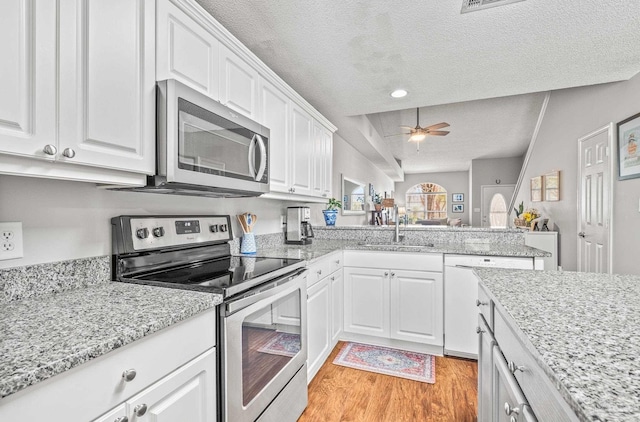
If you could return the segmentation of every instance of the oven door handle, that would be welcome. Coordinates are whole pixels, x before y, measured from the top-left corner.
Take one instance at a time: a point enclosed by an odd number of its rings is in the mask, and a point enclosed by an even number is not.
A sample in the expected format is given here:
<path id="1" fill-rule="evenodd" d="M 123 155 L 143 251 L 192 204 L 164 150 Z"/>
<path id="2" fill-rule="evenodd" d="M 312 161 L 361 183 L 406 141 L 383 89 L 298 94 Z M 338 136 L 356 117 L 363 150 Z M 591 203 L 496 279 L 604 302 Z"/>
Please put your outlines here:
<path id="1" fill-rule="evenodd" d="M 251 292 L 229 302 L 223 304 L 221 308 L 221 315 L 227 317 L 259 301 L 272 297 L 293 286 L 296 282 L 299 284 L 306 284 L 305 274 L 308 270 L 304 268 L 292 274 L 286 275 L 256 288 Z"/>

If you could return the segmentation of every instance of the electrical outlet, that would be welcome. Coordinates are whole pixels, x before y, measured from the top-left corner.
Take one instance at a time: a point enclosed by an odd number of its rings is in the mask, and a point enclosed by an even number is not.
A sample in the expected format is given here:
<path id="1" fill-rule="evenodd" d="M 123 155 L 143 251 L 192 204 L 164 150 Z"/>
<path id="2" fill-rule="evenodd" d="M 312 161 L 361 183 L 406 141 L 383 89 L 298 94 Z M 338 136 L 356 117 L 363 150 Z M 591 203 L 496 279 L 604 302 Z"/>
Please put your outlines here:
<path id="1" fill-rule="evenodd" d="M 23 257 L 23 247 L 22 222 L 0 222 L 0 260 L 14 259 Z"/>

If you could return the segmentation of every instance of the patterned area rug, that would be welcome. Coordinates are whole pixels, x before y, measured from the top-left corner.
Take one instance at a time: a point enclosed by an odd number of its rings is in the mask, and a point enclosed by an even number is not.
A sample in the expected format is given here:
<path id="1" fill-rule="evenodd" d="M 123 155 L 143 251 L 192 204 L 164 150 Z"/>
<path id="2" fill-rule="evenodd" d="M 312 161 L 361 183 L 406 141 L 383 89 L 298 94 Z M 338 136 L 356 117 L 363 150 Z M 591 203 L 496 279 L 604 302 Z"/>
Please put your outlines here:
<path id="1" fill-rule="evenodd" d="M 435 357 L 431 355 L 400 350 L 383 347 L 366 345 L 352 342 L 348 342 L 343 347 L 335 359 L 333 363 L 338 365 L 394 376 L 405 378 L 427 383 L 435 383 Z"/>
<path id="2" fill-rule="evenodd" d="M 295 356 L 300 350 L 300 335 L 296 334 L 281 332 L 279 332 L 258 349 L 259 352 L 284 356 L 291 357 Z"/>

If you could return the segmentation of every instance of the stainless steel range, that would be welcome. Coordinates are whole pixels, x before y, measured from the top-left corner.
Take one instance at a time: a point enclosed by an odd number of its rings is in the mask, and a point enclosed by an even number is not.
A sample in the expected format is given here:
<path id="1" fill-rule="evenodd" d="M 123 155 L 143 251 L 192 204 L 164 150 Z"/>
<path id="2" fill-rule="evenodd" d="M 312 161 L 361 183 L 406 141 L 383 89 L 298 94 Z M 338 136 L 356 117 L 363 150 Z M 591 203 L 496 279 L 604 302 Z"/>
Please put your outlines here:
<path id="1" fill-rule="evenodd" d="M 229 242 L 232 236 L 229 216 L 120 216 L 112 219 L 113 244 L 112 273 L 114 280 L 173 288 L 194 290 L 223 294 L 223 304 L 219 307 L 217 324 L 218 398 L 219 420 L 227 422 L 248 421 L 273 421 L 284 422 L 297 420 L 307 404 L 307 389 L 306 272 L 303 261 L 298 259 L 231 256 Z"/>

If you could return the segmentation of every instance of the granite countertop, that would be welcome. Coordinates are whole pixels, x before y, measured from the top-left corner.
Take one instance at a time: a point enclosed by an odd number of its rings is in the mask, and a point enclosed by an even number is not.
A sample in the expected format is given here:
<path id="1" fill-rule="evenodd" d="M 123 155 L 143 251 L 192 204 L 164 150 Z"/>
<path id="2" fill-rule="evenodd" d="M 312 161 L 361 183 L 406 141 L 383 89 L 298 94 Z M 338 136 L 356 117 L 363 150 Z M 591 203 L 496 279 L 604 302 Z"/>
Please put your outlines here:
<path id="1" fill-rule="evenodd" d="M 35 298 L 3 303 L 0 315 L 0 398 L 7 396 L 162 329 L 222 303 L 220 295 L 115 282 L 105 282 L 91 286 Z"/>
<path id="2" fill-rule="evenodd" d="M 370 242 L 351 240 L 330 240 L 314 239 L 310 245 L 292 245 L 280 244 L 262 248 L 258 248 L 257 256 L 264 257 L 281 257 L 303 259 L 311 262 L 335 251 L 341 250 L 390 251 L 401 252 L 434 253 L 492 256 L 537 257 L 550 256 L 550 253 L 521 244 L 477 243 L 468 242 L 454 243 L 436 243 L 422 244 L 415 242 L 402 242 L 398 244 L 391 242 Z"/>
<path id="3" fill-rule="evenodd" d="M 513 325 L 521 339 L 579 418 L 584 421 L 636 421 L 640 419 L 640 336 L 637 329 L 640 324 L 640 276 L 595 274 L 591 273 L 525 271 L 476 268 L 476 272 L 496 303 L 497 310 Z"/>

